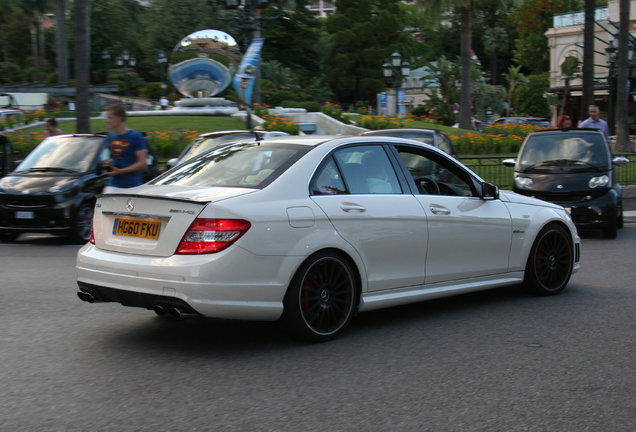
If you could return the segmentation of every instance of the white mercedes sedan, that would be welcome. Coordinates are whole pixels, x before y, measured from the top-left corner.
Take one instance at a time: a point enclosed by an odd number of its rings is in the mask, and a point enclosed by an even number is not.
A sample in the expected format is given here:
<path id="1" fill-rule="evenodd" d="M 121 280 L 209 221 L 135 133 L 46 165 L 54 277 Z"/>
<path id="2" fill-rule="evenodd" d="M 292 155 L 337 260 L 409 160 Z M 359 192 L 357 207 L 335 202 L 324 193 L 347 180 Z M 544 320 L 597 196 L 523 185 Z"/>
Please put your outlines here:
<path id="1" fill-rule="evenodd" d="M 325 341 L 340 335 L 358 312 L 510 285 L 520 285 L 534 295 L 554 295 L 564 290 L 573 272 L 579 271 L 580 241 L 569 214 L 560 206 L 508 192 L 501 192 L 442 151 L 417 141 L 381 136 L 330 137 L 290 136 L 259 142 L 237 143 L 205 152 L 148 183 L 121 193 L 101 195 L 96 203 L 91 240 L 77 253 L 78 298 L 89 303 L 110 302 L 151 310 L 170 319 L 202 317 L 249 320 L 282 320 L 293 334 L 308 341 Z"/>

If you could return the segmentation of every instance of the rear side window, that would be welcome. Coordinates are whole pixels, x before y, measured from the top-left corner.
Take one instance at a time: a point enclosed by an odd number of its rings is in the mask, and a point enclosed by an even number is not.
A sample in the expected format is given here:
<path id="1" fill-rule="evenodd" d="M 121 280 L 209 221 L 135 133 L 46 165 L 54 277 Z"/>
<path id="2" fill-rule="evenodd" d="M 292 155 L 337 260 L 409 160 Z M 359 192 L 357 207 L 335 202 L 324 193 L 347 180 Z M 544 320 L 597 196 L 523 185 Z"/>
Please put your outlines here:
<path id="1" fill-rule="evenodd" d="M 366 145 L 349 147 L 337 151 L 327 163 L 321 167 L 311 187 L 312 193 L 316 195 L 347 194 L 401 194 L 402 190 L 393 167 L 383 147 L 379 145 L 374 146 Z"/>

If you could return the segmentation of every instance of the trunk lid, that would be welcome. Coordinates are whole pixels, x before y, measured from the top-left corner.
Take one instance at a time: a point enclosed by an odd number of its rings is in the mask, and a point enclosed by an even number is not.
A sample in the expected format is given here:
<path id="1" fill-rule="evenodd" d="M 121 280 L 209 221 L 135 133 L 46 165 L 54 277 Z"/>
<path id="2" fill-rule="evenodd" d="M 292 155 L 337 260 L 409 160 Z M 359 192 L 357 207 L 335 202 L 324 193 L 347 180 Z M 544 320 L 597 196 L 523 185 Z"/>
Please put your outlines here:
<path id="1" fill-rule="evenodd" d="M 252 192 L 254 190 L 235 188 L 201 188 L 146 185 L 130 189 L 130 193 L 105 194 L 99 197 L 96 203 L 93 221 L 93 229 L 96 247 L 100 249 L 137 255 L 167 257 L 173 255 L 185 233 L 208 203 Z"/>

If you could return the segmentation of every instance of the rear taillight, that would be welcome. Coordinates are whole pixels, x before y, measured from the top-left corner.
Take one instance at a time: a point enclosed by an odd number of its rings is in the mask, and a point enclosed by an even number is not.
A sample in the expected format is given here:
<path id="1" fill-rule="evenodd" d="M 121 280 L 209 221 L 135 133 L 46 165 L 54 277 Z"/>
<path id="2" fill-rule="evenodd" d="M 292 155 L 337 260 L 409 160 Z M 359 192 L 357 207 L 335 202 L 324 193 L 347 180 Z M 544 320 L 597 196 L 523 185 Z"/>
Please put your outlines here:
<path id="1" fill-rule="evenodd" d="M 89 240 L 89 243 L 94 245 L 95 244 L 95 240 L 93 226 L 93 218 L 91 221 L 91 232 Z"/>
<path id="2" fill-rule="evenodd" d="M 247 232 L 251 225 L 248 221 L 236 219 L 196 219 L 191 225 L 178 246 L 175 254 L 203 254 L 220 252 L 228 247 L 238 240 L 241 236 Z"/>

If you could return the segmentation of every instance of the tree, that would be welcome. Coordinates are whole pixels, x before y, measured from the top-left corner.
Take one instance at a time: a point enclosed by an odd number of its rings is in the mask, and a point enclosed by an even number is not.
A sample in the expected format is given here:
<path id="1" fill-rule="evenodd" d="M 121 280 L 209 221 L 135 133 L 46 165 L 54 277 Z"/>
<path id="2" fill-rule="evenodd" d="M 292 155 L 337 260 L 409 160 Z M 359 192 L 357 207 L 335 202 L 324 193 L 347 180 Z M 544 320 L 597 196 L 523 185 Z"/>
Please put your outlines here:
<path id="1" fill-rule="evenodd" d="M 502 27 L 494 27 L 486 30 L 483 37 L 484 46 L 486 51 L 492 53 L 492 84 L 496 86 L 498 81 L 497 64 L 497 55 L 498 51 L 508 48 L 507 32 Z"/>
<path id="2" fill-rule="evenodd" d="M 331 37 L 332 51 L 326 63 L 329 82 L 337 100 L 344 104 L 352 104 L 360 100 L 375 100 L 376 94 L 386 87 L 382 72 L 382 66 L 394 50 L 399 50 L 404 60 L 408 59 L 414 51 L 415 40 L 404 28 L 405 12 L 396 0 L 338 0 L 337 12 L 326 20 L 325 27 Z"/>
<path id="3" fill-rule="evenodd" d="M 471 80 L 472 42 L 472 30 L 473 16 L 481 2 L 480 0 L 418 0 L 418 3 L 427 8 L 428 12 L 435 16 L 440 16 L 447 11 L 455 9 L 459 10 L 461 26 L 460 45 L 461 69 L 461 93 L 459 127 L 465 129 L 472 129 L 472 84 Z M 500 4 L 506 6 L 509 2 L 503 0 Z"/>
<path id="4" fill-rule="evenodd" d="M 78 133 L 90 133 L 89 82 L 90 54 L 90 0 L 75 0 L 74 10 L 75 20 L 75 68 L 76 90 L 76 106 L 77 120 L 76 127 Z"/>
<path id="5" fill-rule="evenodd" d="M 629 76 L 628 45 L 629 39 L 630 15 L 630 0 L 619 0 L 619 32 L 617 68 L 616 101 L 615 130 L 616 128 L 616 146 L 619 151 L 631 151 L 631 143 L 629 138 L 628 121 L 627 83 Z M 610 124 L 610 131 L 612 126 Z"/>
<path id="6" fill-rule="evenodd" d="M 515 105 L 515 112 L 520 115 L 527 115 L 543 117 L 550 117 L 550 109 L 546 95 L 549 88 L 549 73 L 545 73 L 538 75 L 531 75 L 525 78 L 525 81 L 516 88 L 513 98 Z"/>
<path id="7" fill-rule="evenodd" d="M 584 0 L 584 24 L 583 55 L 583 82 L 581 103 L 582 101 L 581 112 L 586 113 L 590 105 L 594 104 L 594 92 L 595 88 L 594 77 L 594 44 L 595 38 L 594 34 L 595 30 L 595 0 Z"/>
<path id="8" fill-rule="evenodd" d="M 514 66 L 510 66 L 507 73 L 502 75 L 506 78 L 508 84 L 507 103 L 508 105 L 506 115 L 510 116 L 513 111 L 512 106 L 513 95 L 516 87 L 520 84 L 527 84 L 528 82 L 527 78 L 520 72 L 521 68 L 520 65 L 515 67 Z"/>
<path id="9" fill-rule="evenodd" d="M 515 42 L 516 47 L 515 62 L 536 74 L 549 70 L 549 57 L 550 49 L 544 34 L 552 25 L 553 16 L 559 13 L 580 10 L 580 0 L 523 0 L 514 9 L 512 15 L 519 37 Z"/>
<path id="10" fill-rule="evenodd" d="M 65 0 L 55 0 L 55 26 L 57 46 L 57 58 L 58 80 L 61 84 L 67 84 L 69 77 L 68 48 L 66 20 L 66 9 Z"/>
<path id="11" fill-rule="evenodd" d="M 563 115 L 566 104 L 569 96 L 570 86 L 570 81 L 578 77 L 580 70 L 580 62 L 578 58 L 574 56 L 567 56 L 561 66 L 561 76 L 565 81 L 564 86 L 563 97 L 559 113 L 559 116 Z"/>

